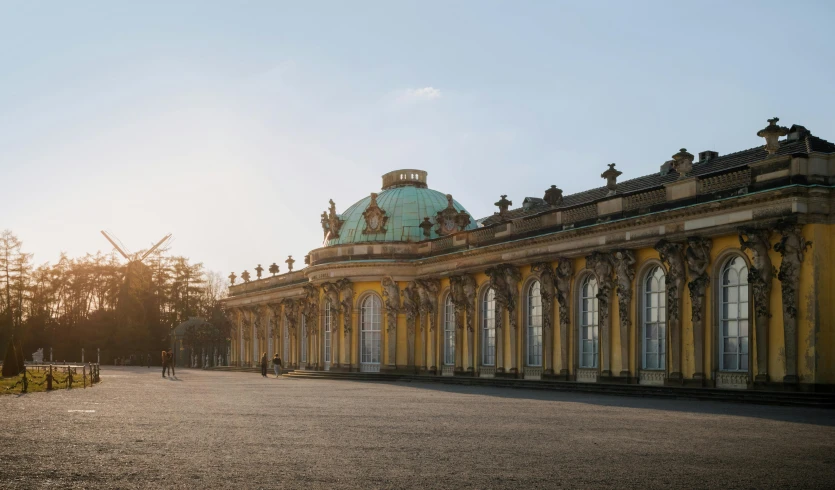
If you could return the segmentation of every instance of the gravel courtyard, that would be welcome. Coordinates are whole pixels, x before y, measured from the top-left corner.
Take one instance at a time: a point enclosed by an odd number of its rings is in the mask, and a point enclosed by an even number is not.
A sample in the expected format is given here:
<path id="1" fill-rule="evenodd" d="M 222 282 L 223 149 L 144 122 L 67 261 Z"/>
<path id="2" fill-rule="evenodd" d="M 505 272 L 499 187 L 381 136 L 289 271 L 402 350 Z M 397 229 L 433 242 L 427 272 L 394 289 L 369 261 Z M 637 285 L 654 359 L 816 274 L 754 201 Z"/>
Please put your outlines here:
<path id="1" fill-rule="evenodd" d="M 447 386 L 430 383 L 380 383 L 282 378 L 263 379 L 258 374 L 178 370 L 176 380 L 161 378 L 158 369 L 103 367 L 101 384 L 92 389 L 1 396 L 0 479 L 1 488 L 163 488 L 601 488 L 673 487 L 678 488 L 831 487 L 835 482 L 835 412 L 827 410 L 541 392 L 511 389 Z"/>

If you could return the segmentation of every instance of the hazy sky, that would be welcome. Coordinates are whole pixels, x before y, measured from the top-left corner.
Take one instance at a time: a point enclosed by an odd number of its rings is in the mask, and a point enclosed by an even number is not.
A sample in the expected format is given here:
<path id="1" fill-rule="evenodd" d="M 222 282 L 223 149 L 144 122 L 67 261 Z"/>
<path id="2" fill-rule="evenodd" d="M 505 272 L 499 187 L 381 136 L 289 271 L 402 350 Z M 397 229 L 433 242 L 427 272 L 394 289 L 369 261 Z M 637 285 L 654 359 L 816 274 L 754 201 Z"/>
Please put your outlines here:
<path id="1" fill-rule="evenodd" d="M 681 147 L 725 153 L 763 144 L 755 134 L 775 114 L 787 126 L 797 122 L 831 142 L 835 134 L 835 2 L 700 1 L 696 2 L 577 1 L 185 2 L 32 2 L 0 0 L 0 229 L 13 229 L 39 263 L 55 261 L 62 250 L 73 256 L 111 249 L 98 230 L 110 230 L 132 249 L 146 248 L 169 231 L 175 236 L 171 251 L 227 274 L 277 261 L 281 266 L 289 253 L 299 260 L 323 241 L 319 217 L 332 197 L 339 211 L 380 188 L 382 173 L 399 168 L 427 169 L 430 187 L 451 194 L 478 218 L 491 214 L 501 193 L 518 204 L 555 183 L 568 194 L 603 185 L 600 173 L 613 161 L 626 179 L 654 172 Z"/>

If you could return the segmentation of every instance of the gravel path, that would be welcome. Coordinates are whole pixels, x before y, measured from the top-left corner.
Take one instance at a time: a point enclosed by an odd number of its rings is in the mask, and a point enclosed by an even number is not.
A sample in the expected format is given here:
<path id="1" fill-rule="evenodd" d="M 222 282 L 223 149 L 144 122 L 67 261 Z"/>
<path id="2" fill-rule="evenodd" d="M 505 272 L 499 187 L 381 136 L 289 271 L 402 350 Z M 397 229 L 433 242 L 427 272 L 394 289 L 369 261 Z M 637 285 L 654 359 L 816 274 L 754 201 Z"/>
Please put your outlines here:
<path id="1" fill-rule="evenodd" d="M 835 483 L 835 412 L 827 410 L 649 399 L 415 383 L 376 383 L 352 381 L 260 378 L 259 374 L 178 370 L 177 380 L 162 379 L 157 369 L 104 367 L 101 384 L 92 389 L 0 396 L 3 429 L 0 435 L 0 488 L 76 487 L 81 488 L 507 488 L 632 488 L 636 487 L 695 488 L 832 487 Z"/>

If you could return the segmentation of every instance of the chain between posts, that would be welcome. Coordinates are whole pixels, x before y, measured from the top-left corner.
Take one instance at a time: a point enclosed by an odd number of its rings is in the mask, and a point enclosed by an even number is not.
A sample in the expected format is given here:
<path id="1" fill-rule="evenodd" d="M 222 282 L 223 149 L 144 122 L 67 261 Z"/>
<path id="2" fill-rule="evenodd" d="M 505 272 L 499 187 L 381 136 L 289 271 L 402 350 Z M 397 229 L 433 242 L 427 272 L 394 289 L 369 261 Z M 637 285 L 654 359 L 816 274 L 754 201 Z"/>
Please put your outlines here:
<path id="1" fill-rule="evenodd" d="M 12 385 L 5 388 L 6 393 L 21 387 L 20 394 L 27 393 L 30 388 L 30 384 L 34 386 L 42 387 L 46 384 L 46 391 L 52 391 L 56 386 L 66 385 L 66 389 L 71 389 L 77 381 L 78 374 L 77 370 L 79 366 L 66 365 L 65 367 L 50 365 L 48 366 L 35 366 L 35 368 L 25 366 L 20 379 Z M 87 363 L 82 366 L 82 384 L 85 389 L 89 383 L 91 388 L 100 381 L 100 366 L 93 363 Z M 48 368 L 44 379 L 40 381 L 30 379 L 35 371 Z M 63 378 L 56 375 L 60 372 L 56 367 L 63 369 L 66 374 Z"/>

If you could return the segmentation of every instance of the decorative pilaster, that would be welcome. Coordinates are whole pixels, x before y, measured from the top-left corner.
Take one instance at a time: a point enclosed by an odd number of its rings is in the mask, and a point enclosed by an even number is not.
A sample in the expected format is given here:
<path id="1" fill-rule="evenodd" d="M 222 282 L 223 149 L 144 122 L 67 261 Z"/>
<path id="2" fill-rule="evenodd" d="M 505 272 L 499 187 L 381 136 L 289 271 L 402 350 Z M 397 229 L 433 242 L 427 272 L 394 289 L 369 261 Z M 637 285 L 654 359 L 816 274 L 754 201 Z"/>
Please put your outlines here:
<path id="1" fill-rule="evenodd" d="M 322 284 L 323 296 L 325 304 L 330 308 L 330 325 L 329 325 L 331 337 L 331 368 L 335 367 L 339 367 L 340 363 L 339 348 L 340 339 L 339 332 L 339 313 L 340 309 L 339 290 L 335 284 L 326 282 Z"/>
<path id="2" fill-rule="evenodd" d="M 692 379 L 705 380 L 704 365 L 704 312 L 706 291 L 709 281 L 707 270 L 709 264 L 712 242 L 709 238 L 689 237 L 686 255 L 687 267 L 690 280 L 688 285 L 691 301 L 691 320 L 693 331 L 694 361 L 695 371 Z"/>
<path id="3" fill-rule="evenodd" d="M 771 248 L 770 237 L 772 231 L 768 229 L 741 228 L 738 233 L 741 251 L 751 250 L 752 264 L 749 270 L 747 280 L 752 289 L 754 302 L 755 324 L 755 343 L 757 364 L 756 369 L 755 382 L 769 382 L 768 369 L 769 321 L 771 315 L 770 300 L 774 270 L 769 254 Z"/>
<path id="4" fill-rule="evenodd" d="M 636 261 L 633 250 L 618 250 L 612 254 L 612 259 L 616 275 L 618 300 L 619 322 L 619 336 L 621 355 L 621 364 L 620 377 L 629 377 L 630 373 L 629 366 L 629 329 L 631 325 L 630 309 L 633 293 L 633 283 L 635 275 L 635 265 Z"/>
<path id="5" fill-rule="evenodd" d="M 454 307 L 455 325 L 455 372 L 459 372 L 463 371 L 463 344 L 464 314 L 466 310 L 467 299 L 464 290 L 464 279 L 465 275 L 450 276 L 451 298 Z"/>
<path id="6" fill-rule="evenodd" d="M 468 350 L 467 355 L 467 366 L 466 370 L 473 373 L 475 369 L 475 359 L 474 355 L 475 349 L 475 326 L 477 291 L 477 285 L 472 275 L 466 274 L 461 277 L 461 284 L 465 302 L 464 307 L 466 314 L 466 326 L 467 346 Z"/>
<path id="7" fill-rule="evenodd" d="M 598 300 L 598 326 L 600 334 L 600 375 L 605 376 L 612 376 L 610 363 L 611 351 L 611 301 L 614 284 L 612 277 L 613 269 L 611 257 L 605 253 L 596 251 L 586 258 L 587 267 L 591 269 L 596 279 L 598 286 L 598 292 L 596 296 Z"/>
<path id="8" fill-rule="evenodd" d="M 440 290 L 440 281 L 436 278 L 425 278 L 416 280 L 417 287 L 417 291 L 419 298 L 419 311 L 423 325 L 424 341 L 424 354 L 422 362 L 422 369 L 429 369 L 433 371 L 438 367 L 434 364 L 433 345 L 432 337 L 437 334 L 438 294 Z"/>
<path id="9" fill-rule="evenodd" d="M 542 364 L 543 374 L 554 374 L 552 359 L 553 355 L 553 303 L 555 295 L 555 280 L 552 265 L 548 262 L 540 262 L 532 265 L 531 269 L 532 273 L 538 278 L 540 285 L 540 295 L 542 310 L 543 345 L 544 345 L 542 360 Z"/>
<path id="10" fill-rule="evenodd" d="M 420 333 L 416 331 L 417 329 L 417 318 L 419 310 L 419 300 L 416 289 L 416 283 L 413 281 L 408 283 L 401 293 L 403 299 L 402 308 L 406 315 L 407 327 L 407 368 L 413 371 L 415 367 L 416 351 L 416 336 Z"/>
<path id="11" fill-rule="evenodd" d="M 486 274 L 490 277 L 490 283 L 495 293 L 496 301 L 496 318 L 497 372 L 501 372 L 498 366 L 503 366 L 504 362 L 498 351 L 503 343 L 503 338 L 499 337 L 499 325 L 503 320 L 503 313 L 506 308 L 509 314 L 510 334 L 510 344 L 511 362 L 510 373 L 518 372 L 517 363 L 517 348 L 518 322 L 518 288 L 521 277 L 518 267 L 508 264 L 501 264 L 486 270 Z"/>
<path id="12" fill-rule="evenodd" d="M 383 298 L 386 314 L 388 361 L 388 367 L 396 368 L 396 343 L 397 321 L 397 314 L 401 311 L 400 296 L 400 291 L 396 282 L 390 277 L 386 277 L 381 280 Z"/>
<path id="13" fill-rule="evenodd" d="M 806 249 L 811 246 L 813 242 L 807 242 L 801 233 L 802 229 L 799 225 L 787 224 L 780 227 L 782 237 L 779 242 L 774 245 L 774 250 L 780 253 L 782 257 L 778 278 L 781 282 L 782 303 L 785 351 L 785 370 L 784 383 L 799 383 L 797 371 L 798 349 L 797 344 L 798 294 L 801 262 L 803 262 Z"/>
<path id="14" fill-rule="evenodd" d="M 683 379 L 681 364 L 681 332 L 682 328 L 681 315 L 681 305 L 682 293 L 685 280 L 685 270 L 683 254 L 684 245 L 667 241 L 662 239 L 654 247 L 659 253 L 662 261 L 668 269 L 665 280 L 667 299 L 667 315 L 670 332 L 670 351 L 671 371 L 667 378 L 671 381 L 680 383 Z"/>
<path id="15" fill-rule="evenodd" d="M 556 270 L 556 292 L 559 305 L 560 353 L 560 376 L 567 378 L 569 376 L 568 363 L 568 333 L 570 322 L 570 306 L 571 302 L 570 289 L 571 281 L 573 274 L 573 262 L 569 259 L 561 258 L 558 263 Z"/>
<path id="16" fill-rule="evenodd" d="M 344 367 L 350 369 L 352 365 L 352 326 L 354 293 L 352 284 L 347 278 L 342 278 L 336 282 L 336 287 L 339 291 L 341 308 L 340 311 L 343 316 L 343 331 L 344 341 L 343 345 L 346 359 L 346 363 Z"/>

